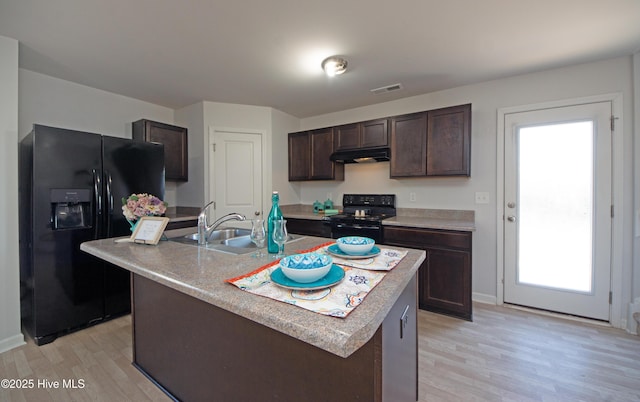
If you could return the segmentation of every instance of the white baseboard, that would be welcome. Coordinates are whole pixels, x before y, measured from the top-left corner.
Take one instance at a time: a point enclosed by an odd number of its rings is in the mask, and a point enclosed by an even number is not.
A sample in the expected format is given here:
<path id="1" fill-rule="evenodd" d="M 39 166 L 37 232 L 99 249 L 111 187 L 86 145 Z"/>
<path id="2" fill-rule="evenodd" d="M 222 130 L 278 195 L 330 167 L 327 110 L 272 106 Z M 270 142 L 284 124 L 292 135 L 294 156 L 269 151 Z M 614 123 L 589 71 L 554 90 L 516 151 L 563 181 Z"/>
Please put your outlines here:
<path id="1" fill-rule="evenodd" d="M 495 296 L 485 294 L 477 293 L 472 293 L 472 299 L 474 302 L 478 302 L 488 304 L 497 305 L 497 297 Z"/>
<path id="2" fill-rule="evenodd" d="M 0 340 L 0 353 L 7 351 L 14 348 L 25 344 L 24 336 L 21 333 L 16 335 Z"/>

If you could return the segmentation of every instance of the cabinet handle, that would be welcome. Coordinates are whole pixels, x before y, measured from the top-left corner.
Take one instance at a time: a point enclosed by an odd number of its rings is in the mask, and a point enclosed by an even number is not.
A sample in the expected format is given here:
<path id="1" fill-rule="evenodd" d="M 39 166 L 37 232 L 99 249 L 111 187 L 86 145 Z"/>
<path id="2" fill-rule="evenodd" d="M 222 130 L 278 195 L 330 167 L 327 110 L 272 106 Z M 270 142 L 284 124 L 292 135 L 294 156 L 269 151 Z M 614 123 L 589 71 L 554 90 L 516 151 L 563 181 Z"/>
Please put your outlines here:
<path id="1" fill-rule="evenodd" d="M 516 217 L 514 216 L 508 216 L 507 219 L 509 222 L 514 222 L 516 221 Z"/>
<path id="2" fill-rule="evenodd" d="M 403 339 L 404 335 L 405 328 L 408 322 L 408 319 L 409 305 L 407 305 L 404 310 L 403 314 L 400 318 L 400 339 Z"/>

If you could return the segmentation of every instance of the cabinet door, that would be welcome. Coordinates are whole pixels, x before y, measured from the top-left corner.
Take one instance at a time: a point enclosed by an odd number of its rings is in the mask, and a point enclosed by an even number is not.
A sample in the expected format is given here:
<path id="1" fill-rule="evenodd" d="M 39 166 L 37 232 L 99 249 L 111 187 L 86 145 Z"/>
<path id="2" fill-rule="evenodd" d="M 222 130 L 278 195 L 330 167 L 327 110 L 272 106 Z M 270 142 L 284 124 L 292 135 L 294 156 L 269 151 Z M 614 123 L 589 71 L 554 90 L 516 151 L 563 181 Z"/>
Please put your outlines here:
<path id="1" fill-rule="evenodd" d="M 132 135 L 133 139 L 142 141 L 159 143 L 164 144 L 165 154 L 165 180 L 188 181 L 188 156 L 187 129 L 185 128 L 153 121 L 143 119 L 133 123 L 132 130 Z"/>
<path id="2" fill-rule="evenodd" d="M 363 148 L 376 147 L 384 147 L 388 146 L 388 119 L 379 119 L 375 120 L 369 121 L 361 123 L 361 142 L 360 146 Z"/>
<path id="3" fill-rule="evenodd" d="M 360 147 L 360 123 L 355 123 L 353 124 L 348 124 L 335 127 L 336 143 L 336 150 L 354 149 Z"/>
<path id="4" fill-rule="evenodd" d="M 313 179 L 334 179 L 334 171 L 335 163 L 330 160 L 330 156 L 333 152 L 334 137 L 332 128 L 325 129 L 321 129 L 310 131 L 310 140 L 311 144 L 310 149 L 311 155 L 310 178 Z"/>
<path id="5" fill-rule="evenodd" d="M 435 110 L 428 112 L 427 145 L 427 176 L 470 175 L 471 106 L 471 104 Z"/>
<path id="6" fill-rule="evenodd" d="M 383 341 L 382 350 L 382 372 L 383 376 L 382 385 L 382 401 L 418 401 L 418 347 L 417 342 L 418 336 L 417 319 L 417 285 L 416 276 L 414 276 L 392 307 L 382 324 Z"/>
<path id="7" fill-rule="evenodd" d="M 429 248 L 427 252 L 426 262 L 422 268 L 426 271 L 424 276 L 427 286 L 422 287 L 420 297 L 420 308 L 452 315 L 471 320 L 471 287 L 470 252 L 463 251 Z"/>
<path id="8" fill-rule="evenodd" d="M 288 137 L 288 159 L 289 181 L 295 181 L 308 180 L 310 175 L 310 139 L 309 132 L 301 132 L 297 133 L 290 133 Z"/>
<path id="9" fill-rule="evenodd" d="M 391 178 L 398 177 L 403 177 L 422 176 L 426 175 L 427 122 L 427 112 L 419 113 L 394 117 L 391 120 L 391 151 L 390 174 Z"/>
<path id="10" fill-rule="evenodd" d="M 421 249 L 427 252 L 426 258 L 419 270 L 419 305 L 421 309 L 427 310 L 471 320 L 472 316 L 471 278 L 471 262 L 472 238 L 470 232 L 409 228 L 384 226 L 384 244 Z"/>

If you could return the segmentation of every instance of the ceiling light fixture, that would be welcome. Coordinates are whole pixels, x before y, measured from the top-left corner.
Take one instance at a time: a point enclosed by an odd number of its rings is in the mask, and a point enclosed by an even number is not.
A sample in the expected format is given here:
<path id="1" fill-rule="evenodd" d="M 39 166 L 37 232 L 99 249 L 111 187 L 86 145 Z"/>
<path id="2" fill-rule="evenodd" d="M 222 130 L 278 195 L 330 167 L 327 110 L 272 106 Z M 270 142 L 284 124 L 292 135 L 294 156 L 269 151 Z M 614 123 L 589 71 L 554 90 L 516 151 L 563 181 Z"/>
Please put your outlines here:
<path id="1" fill-rule="evenodd" d="M 322 63 L 322 67 L 328 76 L 333 76 L 343 74 L 346 70 L 347 64 L 348 64 L 346 60 L 340 57 L 336 56 L 332 56 L 325 59 Z"/>

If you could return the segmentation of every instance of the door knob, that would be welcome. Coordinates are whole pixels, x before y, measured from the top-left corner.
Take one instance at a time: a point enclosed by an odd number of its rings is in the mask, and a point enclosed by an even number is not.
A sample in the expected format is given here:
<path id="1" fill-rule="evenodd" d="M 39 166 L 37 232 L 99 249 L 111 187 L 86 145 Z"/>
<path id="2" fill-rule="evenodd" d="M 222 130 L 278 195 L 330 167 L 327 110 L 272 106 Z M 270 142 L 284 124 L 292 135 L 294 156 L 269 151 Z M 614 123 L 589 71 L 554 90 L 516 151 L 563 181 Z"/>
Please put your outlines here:
<path id="1" fill-rule="evenodd" d="M 516 221 L 516 217 L 514 216 L 509 216 L 508 215 L 507 220 L 511 222 L 515 222 Z"/>
<path id="2" fill-rule="evenodd" d="M 254 214 L 255 216 L 259 216 L 260 215 L 260 211 L 255 211 Z"/>

